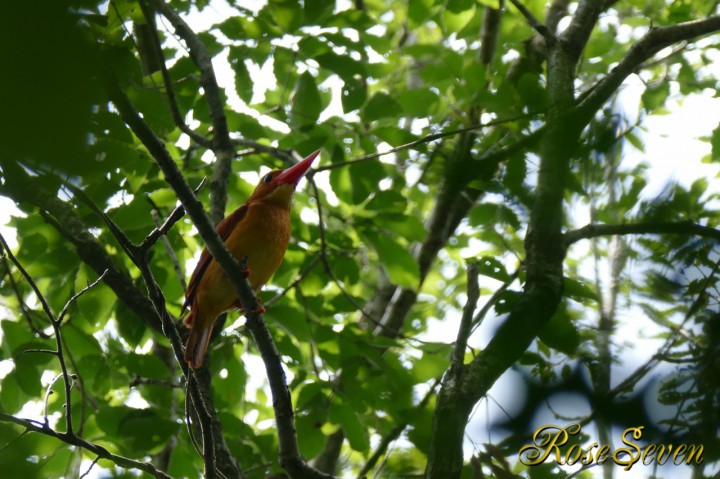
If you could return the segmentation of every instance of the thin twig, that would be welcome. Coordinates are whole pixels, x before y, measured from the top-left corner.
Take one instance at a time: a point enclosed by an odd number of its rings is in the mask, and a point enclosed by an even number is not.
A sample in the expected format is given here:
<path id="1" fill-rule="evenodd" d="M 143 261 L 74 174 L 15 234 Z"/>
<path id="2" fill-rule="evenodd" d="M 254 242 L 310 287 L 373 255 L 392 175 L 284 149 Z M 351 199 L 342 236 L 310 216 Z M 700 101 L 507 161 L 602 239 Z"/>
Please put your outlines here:
<path id="1" fill-rule="evenodd" d="M 52 388 L 57 381 L 64 376 L 61 374 L 57 374 L 53 379 L 48 386 L 46 390 L 44 401 L 44 418 L 43 418 L 45 425 L 49 425 L 48 415 L 49 416 L 48 410 L 49 408 L 49 398 L 53 393 Z"/>
<path id="2" fill-rule="evenodd" d="M 95 280 L 70 298 L 63 308 L 58 318 L 57 323 L 61 325 L 70 305 L 78 299 L 89 290 L 95 286 L 104 279 L 108 272 L 107 269 Z"/>
<path id="3" fill-rule="evenodd" d="M 22 266 L 11 251 L 3 235 L 0 232 L 0 246 L 1 244 L 0 253 L 7 256 L 10 260 L 20 272 L 27 282 L 29 283 L 49 320 L 53 325 L 55 322 L 55 318 L 47 302 L 32 278 Z"/>
<path id="4" fill-rule="evenodd" d="M 162 241 L 177 277 L 183 291 L 187 291 L 187 286 L 184 274 L 178 258 L 166 234 L 164 234 L 160 237 Z M 160 217 L 157 208 L 153 208 L 151 211 L 151 215 L 154 223 L 157 229 L 154 231 L 161 231 L 162 226 L 160 223 Z"/>
<path id="5" fill-rule="evenodd" d="M 92 469 L 97 463 L 101 457 L 98 455 L 92 462 L 86 471 L 86 472 L 79 476 L 79 479 L 82 479 L 88 475 Z"/>
<path id="6" fill-rule="evenodd" d="M 528 10 L 519 0 L 509 0 L 520 12 L 526 19 L 529 25 L 538 33 L 542 36 L 548 41 L 554 41 L 554 36 L 546 26 L 535 17 L 533 13 Z"/>
<path id="7" fill-rule="evenodd" d="M 431 134 L 419 139 L 390 149 L 386 151 L 373 153 L 349 160 L 315 168 L 313 172 L 317 173 L 366 161 L 378 158 L 385 155 L 390 154 L 409 149 L 420 144 L 427 143 L 443 138 L 493 126 L 514 122 L 519 120 L 531 118 L 543 112 L 533 112 L 531 113 L 523 114 L 504 119 L 499 119 L 459 129 Z"/>
<path id="8" fill-rule="evenodd" d="M 90 208 L 106 225 L 118 242 L 124 251 L 131 260 L 135 261 L 139 253 L 138 247 L 132 243 L 132 242 L 122 230 L 105 212 L 101 210 L 87 194 L 81 189 L 62 178 L 60 178 L 64 185 L 78 198 Z"/>
<path id="9" fill-rule="evenodd" d="M 7 261 L 4 262 L 5 256 L 2 257 L 6 270 L 6 274 L 9 279 L 10 285 L 14 292 L 19 304 L 21 312 L 26 319 L 31 330 L 40 337 L 44 339 L 50 339 L 51 336 L 47 334 L 41 329 L 35 325 L 32 317 L 30 313 L 32 312 L 25 302 L 19 289 L 17 283 L 12 275 Z"/>
<path id="10" fill-rule="evenodd" d="M 360 470 L 357 477 L 361 479 L 375 466 L 380 458 L 384 455 L 390 444 L 398 438 L 410 423 L 402 422 L 395 426 L 392 430 L 381 438 L 376 448 Z M 437 378 L 433 384 L 420 402 L 412 408 L 412 412 L 420 412 L 425 408 L 435 393 L 438 386 L 441 382 L 442 378 Z"/>
<path id="11" fill-rule="evenodd" d="M 475 316 L 472 321 L 472 326 L 473 324 L 471 335 L 481 325 L 484 319 L 500 297 L 519 276 L 519 275 L 522 270 L 522 263 L 510 277 L 507 281 L 504 282 L 500 288 L 498 288 Z"/>
<path id="12" fill-rule="evenodd" d="M 290 291 L 299 285 L 311 271 L 319 264 L 321 260 L 321 256 L 318 255 L 314 257 L 312 261 L 298 274 L 294 281 L 280 292 L 264 303 L 265 307 L 269 307 L 278 301 L 283 297 Z"/>
<path id="13" fill-rule="evenodd" d="M 316 201 L 316 205 L 318 214 L 318 227 L 320 243 L 320 257 L 325 271 L 337 287 L 348 302 L 366 319 L 378 327 L 385 328 L 385 326 L 377 319 L 368 314 L 364 309 L 347 291 L 338 279 L 333 270 L 328 257 L 328 248 L 325 236 L 325 229 L 323 215 L 323 209 L 318 188 L 314 179 L 314 174 L 308 175 L 308 180 L 313 190 L 313 195 Z"/>
<path id="14" fill-rule="evenodd" d="M 153 378 L 149 378 L 141 377 L 136 375 L 133 380 L 129 383 L 128 387 L 132 388 L 141 385 L 159 386 L 171 388 L 183 388 L 183 384 L 181 383 L 170 380 L 165 380 Z"/>
<path id="15" fill-rule="evenodd" d="M 139 246 L 139 249 L 143 251 L 148 251 L 160 237 L 166 235 L 169 231 L 185 214 L 185 210 L 182 204 L 178 204 L 166 219 L 161 226 L 157 227 L 149 233 Z M 192 191 L 196 194 L 202 189 L 206 181 L 206 178 L 203 178 L 196 188 Z M 152 200 L 148 196 L 148 200 L 152 204 L 154 209 L 158 209 Z"/>

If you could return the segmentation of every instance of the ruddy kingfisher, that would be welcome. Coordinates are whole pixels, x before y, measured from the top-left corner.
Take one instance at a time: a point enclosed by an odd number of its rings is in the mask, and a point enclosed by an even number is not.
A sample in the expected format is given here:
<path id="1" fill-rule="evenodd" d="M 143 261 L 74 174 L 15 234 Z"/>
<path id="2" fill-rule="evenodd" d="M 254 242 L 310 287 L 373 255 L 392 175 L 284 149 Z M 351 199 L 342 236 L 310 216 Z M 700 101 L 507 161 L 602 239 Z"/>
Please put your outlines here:
<path id="1" fill-rule="evenodd" d="M 219 223 L 216 230 L 234 257 L 240 261 L 247 256 L 248 279 L 256 295 L 280 265 L 289 243 L 290 235 L 290 207 L 292 198 L 298 183 L 304 176 L 319 153 L 319 149 L 297 164 L 285 170 L 275 170 L 263 176 L 251 196 L 238 208 Z M 181 314 L 190 306 L 190 312 L 183 323 L 191 329 L 186 345 L 184 359 L 191 368 L 200 368 L 206 354 L 214 324 L 219 315 L 231 309 L 240 308 L 240 304 L 232 285 L 218 263 L 213 258 L 205 247 L 189 282 Z"/>

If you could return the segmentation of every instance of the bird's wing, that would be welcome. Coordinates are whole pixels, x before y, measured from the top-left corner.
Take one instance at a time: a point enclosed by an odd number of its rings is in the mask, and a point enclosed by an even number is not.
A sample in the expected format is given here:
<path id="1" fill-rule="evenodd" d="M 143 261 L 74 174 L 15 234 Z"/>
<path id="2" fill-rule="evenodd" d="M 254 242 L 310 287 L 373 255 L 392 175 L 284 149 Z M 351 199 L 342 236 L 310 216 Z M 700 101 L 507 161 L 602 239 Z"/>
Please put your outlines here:
<path id="1" fill-rule="evenodd" d="M 213 259 L 206 246 L 202 251 L 200 259 L 190 279 L 187 290 L 185 293 L 186 300 L 182 308 L 181 317 L 187 307 L 191 305 L 197 288 L 207 268 Z M 248 204 L 243 204 L 232 213 L 223 219 L 218 225 L 216 230 L 223 242 L 226 241 L 232 231 L 242 219 L 246 216 L 248 209 Z"/>

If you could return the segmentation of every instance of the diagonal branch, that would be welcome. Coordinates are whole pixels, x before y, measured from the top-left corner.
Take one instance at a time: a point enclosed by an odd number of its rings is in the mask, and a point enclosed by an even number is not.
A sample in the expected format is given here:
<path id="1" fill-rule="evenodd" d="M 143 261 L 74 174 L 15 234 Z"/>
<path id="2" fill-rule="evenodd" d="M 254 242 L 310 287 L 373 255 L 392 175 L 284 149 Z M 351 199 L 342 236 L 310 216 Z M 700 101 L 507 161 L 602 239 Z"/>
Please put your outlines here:
<path id="1" fill-rule="evenodd" d="M 548 28 L 548 27 L 538 20 L 527 8 L 518 0 L 509 0 L 518 10 L 525 18 L 530 26 L 538 33 L 545 38 L 548 42 L 552 42 L 555 40 L 554 35 Z"/>
<path id="2" fill-rule="evenodd" d="M 689 40 L 712 33 L 720 31 L 720 16 L 713 16 L 705 19 L 686 22 L 668 26 L 651 28 L 645 35 L 632 46 L 616 67 L 612 69 L 604 79 L 600 81 L 592 91 L 578 104 L 576 108 L 581 118 L 589 118 L 611 97 L 626 78 L 633 73 L 647 60 L 662 49 L 680 41 Z"/>
<path id="3" fill-rule="evenodd" d="M 164 174 L 167 182 L 172 187 L 200 234 L 212 256 L 218 263 L 231 282 L 245 312 L 247 328 L 251 331 L 266 368 L 272 394 L 278 434 L 280 463 L 292 478 L 332 478 L 307 465 L 301 457 L 298 447 L 291 399 L 281 360 L 261 312 L 259 303 L 251 287 L 244 269 L 232 255 L 220 238 L 204 210 L 162 142 L 141 118 L 127 97 L 119 88 L 113 77 L 104 79 L 112 101 L 120 113 L 123 119 L 148 150 Z"/>
<path id="4" fill-rule="evenodd" d="M 30 420 L 20 418 L 4 413 L 0 412 L 0 421 L 13 423 L 23 427 L 28 431 L 40 433 L 60 440 L 68 444 L 76 446 L 87 450 L 95 454 L 100 458 L 109 460 L 121 467 L 143 471 L 158 479 L 173 479 L 150 463 L 137 461 L 126 457 L 114 454 L 109 451 L 100 445 L 89 442 L 82 438 L 74 434 L 64 433 L 57 432 L 48 426 L 36 423 Z"/>

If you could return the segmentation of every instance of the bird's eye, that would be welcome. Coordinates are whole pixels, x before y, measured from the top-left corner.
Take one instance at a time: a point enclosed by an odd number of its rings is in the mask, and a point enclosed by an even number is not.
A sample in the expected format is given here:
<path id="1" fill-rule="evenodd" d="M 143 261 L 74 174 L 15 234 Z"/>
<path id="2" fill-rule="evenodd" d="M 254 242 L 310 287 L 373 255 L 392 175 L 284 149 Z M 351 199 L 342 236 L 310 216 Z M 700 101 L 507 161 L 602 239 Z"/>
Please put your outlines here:
<path id="1" fill-rule="evenodd" d="M 267 174 L 263 179 L 262 182 L 265 184 L 269 184 L 272 180 L 273 178 L 271 174 Z"/>

